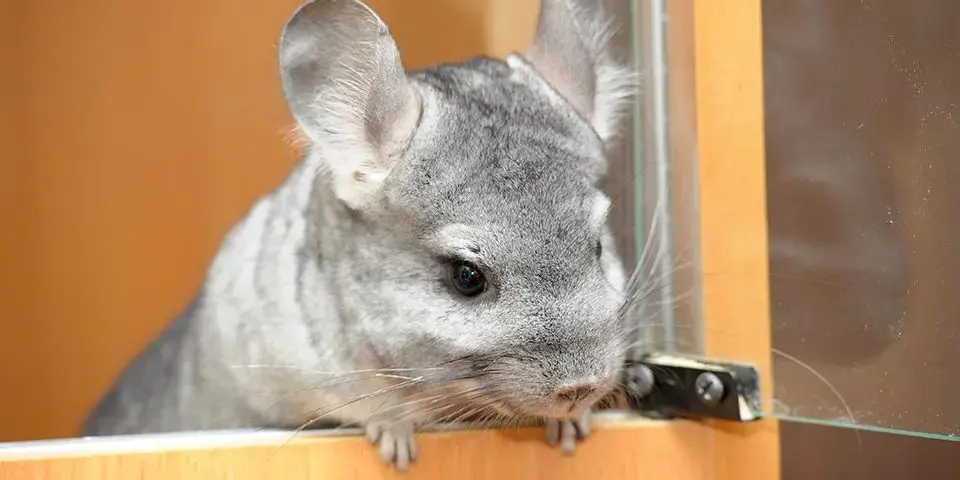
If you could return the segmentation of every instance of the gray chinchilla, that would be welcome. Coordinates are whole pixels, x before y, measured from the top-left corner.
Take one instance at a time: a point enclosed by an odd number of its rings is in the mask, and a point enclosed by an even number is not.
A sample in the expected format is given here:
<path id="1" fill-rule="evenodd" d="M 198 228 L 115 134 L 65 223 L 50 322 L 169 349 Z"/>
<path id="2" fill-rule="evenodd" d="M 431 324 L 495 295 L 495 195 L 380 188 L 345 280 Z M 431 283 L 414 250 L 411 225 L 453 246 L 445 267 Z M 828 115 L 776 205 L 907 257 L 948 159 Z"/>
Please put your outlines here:
<path id="1" fill-rule="evenodd" d="M 356 0 L 317 0 L 301 6 L 286 25 L 279 46 L 281 77 L 287 102 L 309 147 L 304 159 L 281 186 L 258 201 L 225 238 L 191 307 L 131 363 L 86 422 L 84 434 L 93 435 L 256 427 L 294 428 L 328 423 L 364 426 L 385 460 L 404 468 L 417 457 L 414 429 L 426 423 L 464 419 L 543 420 L 568 451 L 586 432 L 587 412 L 616 386 L 629 342 L 623 315 L 626 279 L 605 220 L 611 201 L 598 187 L 607 170 L 605 154 L 628 110 L 635 83 L 632 70 L 615 62 L 607 44 L 612 30 L 599 0 L 543 0 L 534 44 L 522 55 L 514 54 L 502 61 L 485 57 L 406 73 L 387 26 L 370 8 Z"/>

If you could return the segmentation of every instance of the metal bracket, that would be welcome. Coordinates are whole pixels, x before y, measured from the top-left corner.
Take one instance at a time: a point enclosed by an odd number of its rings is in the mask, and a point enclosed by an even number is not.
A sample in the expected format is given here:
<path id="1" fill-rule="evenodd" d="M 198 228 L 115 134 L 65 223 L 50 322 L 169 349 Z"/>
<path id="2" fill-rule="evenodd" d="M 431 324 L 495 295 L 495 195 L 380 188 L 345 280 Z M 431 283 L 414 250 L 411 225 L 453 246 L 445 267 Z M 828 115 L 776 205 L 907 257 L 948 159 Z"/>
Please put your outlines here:
<path id="1" fill-rule="evenodd" d="M 658 354 L 649 354 L 627 363 L 625 384 L 631 408 L 647 416 L 658 418 L 672 418 L 677 417 L 718 419 L 739 422 L 750 422 L 763 418 L 759 385 L 759 374 L 756 368 L 749 365 L 685 356 Z"/>

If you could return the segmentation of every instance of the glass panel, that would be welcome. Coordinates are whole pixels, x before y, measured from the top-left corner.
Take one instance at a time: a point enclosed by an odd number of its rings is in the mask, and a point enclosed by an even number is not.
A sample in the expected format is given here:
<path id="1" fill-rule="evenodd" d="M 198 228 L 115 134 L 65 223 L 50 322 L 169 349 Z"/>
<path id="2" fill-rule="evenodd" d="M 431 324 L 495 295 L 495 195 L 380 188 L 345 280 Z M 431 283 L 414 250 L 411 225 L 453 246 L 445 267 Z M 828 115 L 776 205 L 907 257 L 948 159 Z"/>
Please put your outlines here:
<path id="1" fill-rule="evenodd" d="M 764 8 L 768 199 L 771 256 L 770 270 L 777 415 L 790 419 L 949 436 L 960 432 L 959 388 L 951 380 L 960 359 L 957 343 L 960 325 L 955 316 L 960 283 L 960 228 L 952 227 L 960 207 L 960 61 L 960 2 L 931 0 L 868 0 L 845 2 L 830 0 L 765 0 Z"/>
<path id="2" fill-rule="evenodd" d="M 694 71 L 693 0 L 634 0 L 634 17 L 640 23 L 635 28 L 635 58 L 641 78 L 641 94 L 635 105 L 635 162 L 633 172 L 635 196 L 636 255 L 632 264 L 637 266 L 640 306 L 633 312 L 635 324 L 639 326 L 637 343 L 642 351 L 678 352 L 700 354 L 703 350 L 698 255 L 698 239 L 696 119 Z"/>

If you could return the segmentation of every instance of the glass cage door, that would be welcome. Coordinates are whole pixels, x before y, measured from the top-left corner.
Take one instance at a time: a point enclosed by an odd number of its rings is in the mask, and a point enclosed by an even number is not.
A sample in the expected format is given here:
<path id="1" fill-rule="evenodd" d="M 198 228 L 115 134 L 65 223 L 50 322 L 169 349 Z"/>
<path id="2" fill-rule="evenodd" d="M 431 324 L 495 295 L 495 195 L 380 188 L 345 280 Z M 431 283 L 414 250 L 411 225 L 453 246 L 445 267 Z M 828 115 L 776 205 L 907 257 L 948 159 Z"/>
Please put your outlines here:
<path id="1" fill-rule="evenodd" d="M 960 432 L 959 387 L 951 380 L 960 355 L 956 347 L 960 328 L 955 309 L 960 277 L 960 228 L 954 227 L 960 206 L 960 61 L 960 3 L 934 0 L 911 1 L 865 0 L 859 2 L 767 0 L 763 2 L 765 65 L 767 195 L 776 415 L 785 419 L 953 439 Z"/>
<path id="2" fill-rule="evenodd" d="M 960 362 L 960 321 L 955 319 L 955 291 L 960 284 L 960 228 L 951 227 L 960 206 L 960 33 L 960 3 L 940 0 L 894 1 L 763 0 L 762 5 L 769 283 L 774 394 L 764 402 L 768 414 L 792 424 L 815 424 L 953 441 L 960 432 L 959 389 L 952 380 L 953 370 Z M 693 89 L 683 87 L 690 72 L 689 37 L 682 36 L 685 2 L 634 1 L 640 31 L 649 30 L 634 43 L 644 83 L 637 119 L 637 163 L 642 174 L 636 189 L 638 251 L 655 254 L 639 259 L 650 279 L 647 299 L 635 320 L 641 327 L 640 345 L 648 351 L 704 352 L 699 263 L 696 217 L 697 168 L 696 123 L 680 116 L 696 112 Z M 736 230 L 741 219 L 730 217 L 728 227 Z"/>

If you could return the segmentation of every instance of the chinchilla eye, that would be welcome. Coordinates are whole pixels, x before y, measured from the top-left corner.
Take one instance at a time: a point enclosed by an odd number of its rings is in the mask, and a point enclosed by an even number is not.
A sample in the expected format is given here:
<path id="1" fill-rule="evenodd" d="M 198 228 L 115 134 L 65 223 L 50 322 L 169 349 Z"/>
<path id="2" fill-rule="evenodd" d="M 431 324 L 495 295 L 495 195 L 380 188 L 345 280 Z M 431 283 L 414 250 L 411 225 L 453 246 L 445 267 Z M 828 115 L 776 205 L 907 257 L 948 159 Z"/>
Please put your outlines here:
<path id="1" fill-rule="evenodd" d="M 484 291 L 486 287 L 486 279 L 479 269 L 474 265 L 468 262 L 460 261 L 452 263 L 451 276 L 451 280 L 454 287 L 460 294 L 468 297 L 472 297 L 478 295 Z"/>
<path id="2" fill-rule="evenodd" d="M 596 254 L 597 258 L 600 258 L 602 254 L 602 244 L 600 240 L 597 240 L 596 245 Z"/>

